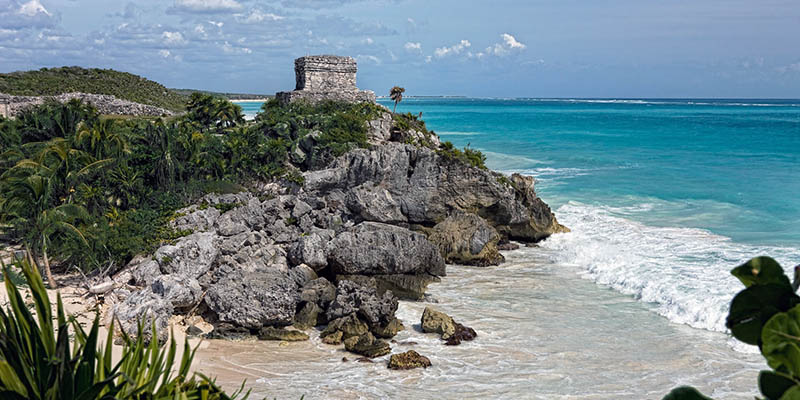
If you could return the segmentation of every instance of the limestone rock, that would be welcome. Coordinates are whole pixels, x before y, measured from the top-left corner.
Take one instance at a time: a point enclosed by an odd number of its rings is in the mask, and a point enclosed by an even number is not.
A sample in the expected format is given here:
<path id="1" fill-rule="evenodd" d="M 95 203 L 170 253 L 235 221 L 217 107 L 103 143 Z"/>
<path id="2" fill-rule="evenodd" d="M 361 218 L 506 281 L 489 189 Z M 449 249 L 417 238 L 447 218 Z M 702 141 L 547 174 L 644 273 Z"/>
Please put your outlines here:
<path id="1" fill-rule="evenodd" d="M 155 279 L 162 275 L 161 269 L 158 262 L 154 260 L 154 256 L 137 256 L 130 262 L 126 268 L 126 270 L 130 272 L 130 277 L 133 284 L 144 287 L 150 286 Z"/>
<path id="2" fill-rule="evenodd" d="M 336 281 L 349 280 L 356 282 L 362 286 L 366 286 L 375 288 L 378 295 L 382 295 L 387 291 L 391 291 L 394 295 L 400 299 L 419 300 L 423 298 L 428 285 L 435 282 L 440 282 L 441 278 L 428 274 L 392 274 L 388 275 L 336 275 Z"/>
<path id="3" fill-rule="evenodd" d="M 304 341 L 309 339 L 309 336 L 305 333 L 300 331 L 290 330 L 284 328 L 264 327 L 259 330 L 258 337 L 259 340 L 284 341 Z"/>
<path id="4" fill-rule="evenodd" d="M 177 217 L 169 222 L 172 228 L 179 231 L 205 232 L 213 228 L 220 215 L 220 211 L 213 207 L 207 207 L 202 209 L 196 205 L 178 210 L 176 213 Z"/>
<path id="5" fill-rule="evenodd" d="M 290 248 L 288 253 L 289 259 L 294 265 L 305 264 L 317 271 L 321 270 L 327 266 L 327 251 L 326 247 L 327 243 L 333 235 L 333 232 L 320 232 L 300 237 Z"/>
<path id="6" fill-rule="evenodd" d="M 296 313 L 293 325 L 295 328 L 303 330 L 311 328 L 318 325 L 319 315 L 324 312 L 318 305 L 312 302 L 306 302 L 300 310 Z"/>
<path id="7" fill-rule="evenodd" d="M 327 308 L 329 304 L 333 301 L 336 296 L 336 287 L 325 278 L 321 277 L 308 282 L 302 287 L 300 294 L 300 299 L 307 302 L 316 303 L 321 308 Z"/>
<path id="8" fill-rule="evenodd" d="M 391 348 L 389 344 L 383 340 L 375 338 L 369 331 L 357 337 L 355 336 L 344 340 L 345 350 L 370 358 L 379 357 L 391 353 Z"/>
<path id="9" fill-rule="evenodd" d="M 500 254 L 497 247 L 500 237 L 496 230 L 483 219 L 475 214 L 458 212 L 436 225 L 430 232 L 428 238 L 432 243 L 436 244 L 446 261 L 452 263 L 481 266 L 496 265 L 504 261 L 504 257 Z"/>
<path id="10" fill-rule="evenodd" d="M 156 334 L 156 339 L 162 344 L 166 342 L 168 335 L 168 331 L 169 319 L 173 313 L 173 309 L 172 305 L 169 301 L 147 289 L 133 293 L 124 301 L 115 305 L 112 310 L 114 317 L 119 321 L 121 330 L 131 338 L 136 337 L 138 331 L 139 323 L 143 326 L 142 335 L 146 342 L 150 342 L 153 338 L 152 326 L 155 322 Z"/>
<path id="11" fill-rule="evenodd" d="M 393 319 L 398 306 L 398 299 L 389 292 L 387 292 L 382 296 L 378 296 L 374 288 L 370 288 L 359 285 L 351 281 L 344 280 L 338 283 L 335 299 L 329 306 L 326 312 L 329 320 L 333 320 L 353 314 L 357 315 L 365 321 L 371 329 L 375 329 L 380 326 L 390 323 Z"/>
<path id="12" fill-rule="evenodd" d="M 205 301 L 209 308 L 221 322 L 226 322 L 247 328 L 256 329 L 269 325 L 274 326 L 283 326 L 290 325 L 293 321 L 298 302 L 297 289 L 296 283 L 287 275 L 278 271 L 257 271 L 245 274 L 240 271 L 233 271 L 209 288 L 206 294 Z"/>
<path id="13" fill-rule="evenodd" d="M 343 332 L 341 331 L 335 331 L 323 337 L 322 338 L 323 343 L 331 345 L 338 345 L 342 343 L 343 339 Z"/>
<path id="14" fill-rule="evenodd" d="M 304 264 L 300 264 L 289 270 L 289 276 L 294 280 L 298 287 L 301 287 L 307 283 L 318 278 L 316 272 L 308 266 Z"/>
<path id="15" fill-rule="evenodd" d="M 377 328 L 373 329 L 375 336 L 382 338 L 391 338 L 397 335 L 397 333 L 405 328 L 402 323 L 399 319 L 396 318 L 387 324 L 378 326 Z"/>
<path id="16" fill-rule="evenodd" d="M 217 237 L 214 233 L 208 232 L 201 232 L 192 234 L 181 238 L 173 245 L 167 245 L 163 246 L 156 251 L 154 257 L 159 264 L 162 272 L 166 274 L 174 274 L 180 276 L 189 277 L 197 279 L 210 270 L 219 252 L 217 244 Z"/>
<path id="17" fill-rule="evenodd" d="M 470 341 L 477 337 L 477 334 L 473 328 L 467 327 L 462 324 L 455 322 L 454 324 L 455 328 L 455 332 L 447 338 L 445 344 L 448 345 L 459 345 L 463 341 Z"/>
<path id="18" fill-rule="evenodd" d="M 350 230 L 339 234 L 328 245 L 328 262 L 333 272 L 343 274 L 377 275 L 382 274 L 413 274 L 426 273 L 439 276 L 445 275 L 445 264 L 436 247 L 423 235 L 404 228 L 375 222 L 363 222 Z"/>
<path id="19" fill-rule="evenodd" d="M 361 335 L 369 331 L 369 328 L 366 323 L 362 321 L 354 314 L 351 314 L 344 317 L 332 320 L 320 335 L 323 338 L 333 335 L 339 336 L 339 340 Z M 341 334 L 337 334 L 338 331 Z"/>
<path id="20" fill-rule="evenodd" d="M 426 307 L 423 312 L 421 320 L 421 325 L 423 332 L 430 333 L 437 333 L 441 335 L 443 339 L 446 339 L 455 333 L 455 324 L 452 318 L 446 314 L 431 307 Z"/>
<path id="21" fill-rule="evenodd" d="M 430 359 L 412 350 L 407 351 L 407 352 L 391 355 L 388 365 L 388 369 L 405 370 L 417 368 L 426 368 L 432 366 Z"/>
<path id="22" fill-rule="evenodd" d="M 152 292 L 162 297 L 171 303 L 174 308 L 178 309 L 192 307 L 199 301 L 202 290 L 199 283 L 196 279 L 187 277 L 178 277 L 171 274 L 167 274 L 159 277 L 154 280 L 151 286 Z"/>
<path id="23" fill-rule="evenodd" d="M 376 185 L 386 189 L 400 206 L 409 223 L 431 226 L 442 221 L 457 210 L 474 213 L 483 218 L 498 231 L 500 235 L 525 242 L 539 241 L 554 233 L 568 230 L 558 223 L 550 208 L 535 195 L 533 178 L 514 174 L 510 178 L 494 172 L 473 167 L 440 154 L 431 149 L 405 144 L 390 142 L 370 148 L 351 151 L 335 161 L 328 169 L 304 173 L 306 191 L 326 195 L 338 190 L 346 194 L 361 185 Z M 374 210 L 360 211 L 360 215 L 380 215 L 383 211 L 376 206 Z"/>

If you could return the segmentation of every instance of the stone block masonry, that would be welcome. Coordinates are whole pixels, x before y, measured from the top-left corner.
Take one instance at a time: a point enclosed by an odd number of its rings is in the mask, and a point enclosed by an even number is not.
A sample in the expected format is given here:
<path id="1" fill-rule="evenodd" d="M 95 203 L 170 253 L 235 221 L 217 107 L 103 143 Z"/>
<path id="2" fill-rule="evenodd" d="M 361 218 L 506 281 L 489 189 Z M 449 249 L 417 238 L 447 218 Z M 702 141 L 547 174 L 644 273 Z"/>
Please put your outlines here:
<path id="1" fill-rule="evenodd" d="M 299 58 L 295 60 L 296 87 L 294 91 L 277 93 L 275 98 L 284 103 L 289 103 L 295 101 L 302 100 L 314 103 L 327 100 L 332 100 L 350 102 L 375 102 L 375 95 L 373 91 L 359 90 L 356 86 L 357 63 L 353 58 L 329 55 L 309 56 Z"/>

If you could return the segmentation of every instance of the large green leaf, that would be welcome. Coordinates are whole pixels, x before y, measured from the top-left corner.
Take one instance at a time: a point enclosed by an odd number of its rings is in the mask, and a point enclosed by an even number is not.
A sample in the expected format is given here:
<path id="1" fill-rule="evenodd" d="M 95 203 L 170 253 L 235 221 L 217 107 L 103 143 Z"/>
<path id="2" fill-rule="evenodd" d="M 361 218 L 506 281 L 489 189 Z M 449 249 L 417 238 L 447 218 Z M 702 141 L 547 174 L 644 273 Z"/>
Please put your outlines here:
<path id="1" fill-rule="evenodd" d="M 770 257 L 761 256 L 752 259 L 745 263 L 735 268 L 730 272 L 737 278 L 747 287 L 757 284 L 763 285 L 772 283 L 777 284 L 791 285 L 789 278 L 785 274 L 779 263 Z"/>
<path id="2" fill-rule="evenodd" d="M 758 379 L 759 391 L 769 400 L 780 399 L 786 391 L 797 384 L 797 382 L 782 374 L 766 370 L 760 372 Z"/>
<path id="3" fill-rule="evenodd" d="M 781 396 L 779 400 L 800 400 L 800 386 L 794 386 L 785 392 L 782 397 Z"/>
<path id="4" fill-rule="evenodd" d="M 682 386 L 674 389 L 661 400 L 714 400 L 710 398 L 703 395 L 697 390 L 695 388 L 686 386 Z"/>
<path id="5" fill-rule="evenodd" d="M 800 376 L 800 307 L 795 307 L 787 312 L 776 313 L 764 326 L 762 332 L 762 353 L 767 360 L 769 366 L 775 369 L 784 368 L 794 376 Z"/>
<path id="6" fill-rule="evenodd" d="M 726 325 L 731 331 L 734 337 L 743 342 L 754 345 L 758 345 L 762 335 L 762 328 L 771 317 L 777 313 L 787 311 L 796 305 L 800 303 L 800 298 L 794 292 L 790 286 L 781 284 L 772 283 L 764 285 L 759 284 L 751 286 L 737 294 L 732 301 L 729 314 L 727 318 Z"/>

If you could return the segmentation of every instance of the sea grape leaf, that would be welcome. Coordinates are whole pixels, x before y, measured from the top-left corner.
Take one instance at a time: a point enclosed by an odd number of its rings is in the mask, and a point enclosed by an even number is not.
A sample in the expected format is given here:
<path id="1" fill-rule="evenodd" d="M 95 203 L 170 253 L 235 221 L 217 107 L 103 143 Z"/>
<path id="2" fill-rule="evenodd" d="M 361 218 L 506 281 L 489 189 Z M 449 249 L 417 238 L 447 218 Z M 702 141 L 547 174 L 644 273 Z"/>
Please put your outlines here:
<path id="1" fill-rule="evenodd" d="M 798 383 L 784 375 L 772 371 L 764 370 L 760 372 L 758 379 L 759 391 L 768 399 L 780 399 L 785 392 L 797 384 Z"/>
<path id="2" fill-rule="evenodd" d="M 747 344 L 758 345 L 762 337 L 762 328 L 772 316 L 780 312 L 785 312 L 800 303 L 800 299 L 788 285 L 772 283 L 764 285 L 753 285 L 738 293 L 731 302 L 730 310 L 725 324 L 735 338 Z"/>
<path id="3" fill-rule="evenodd" d="M 800 400 L 800 386 L 793 386 L 793 387 L 786 391 L 779 399 L 780 400 Z"/>
<path id="4" fill-rule="evenodd" d="M 682 386 L 672 390 L 670 393 L 665 396 L 662 400 L 714 400 L 710 398 L 703 395 L 696 389 L 692 387 L 686 386 Z"/>
<path id="5" fill-rule="evenodd" d="M 795 307 L 787 312 L 776 313 L 764 326 L 762 332 L 762 353 L 767 360 L 769 366 L 775 369 L 783 367 L 793 376 L 800 376 L 800 307 Z"/>
<path id="6" fill-rule="evenodd" d="M 768 284 L 772 283 L 779 284 L 791 285 L 789 278 L 785 274 L 779 263 L 770 257 L 763 256 L 754 258 L 732 270 L 730 273 L 736 277 L 747 287 L 757 284 Z"/>

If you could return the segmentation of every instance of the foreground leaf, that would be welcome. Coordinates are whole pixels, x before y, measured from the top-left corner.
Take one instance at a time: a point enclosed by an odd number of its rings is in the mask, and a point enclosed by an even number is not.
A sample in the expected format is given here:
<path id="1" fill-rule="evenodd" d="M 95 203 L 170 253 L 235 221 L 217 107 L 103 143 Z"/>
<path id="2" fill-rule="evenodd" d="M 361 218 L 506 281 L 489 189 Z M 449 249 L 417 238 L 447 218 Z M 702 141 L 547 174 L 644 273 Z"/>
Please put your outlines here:
<path id="1" fill-rule="evenodd" d="M 731 331 L 734 337 L 743 342 L 753 345 L 758 345 L 762 337 L 762 328 L 772 316 L 780 312 L 785 312 L 800 303 L 800 297 L 797 296 L 789 285 L 777 284 L 773 283 L 764 285 L 754 285 L 749 287 L 736 295 L 732 301 L 729 314 L 726 321 L 726 325 Z"/>
<path id="2" fill-rule="evenodd" d="M 764 326 L 762 333 L 762 353 L 767 360 L 769 366 L 775 369 L 784 368 L 794 376 L 800 376 L 800 307 L 795 307 L 787 312 L 776 313 Z"/>
<path id="3" fill-rule="evenodd" d="M 772 258 L 763 256 L 754 258 L 732 270 L 730 273 L 736 277 L 747 287 L 757 284 L 763 285 L 770 284 L 783 284 L 791 287 L 789 279 L 785 274 L 779 263 Z"/>
<path id="4" fill-rule="evenodd" d="M 682 386 L 672 390 L 670 393 L 665 396 L 662 400 L 714 400 L 710 398 L 703 395 L 697 390 L 695 388 L 686 386 Z"/>
<path id="5" fill-rule="evenodd" d="M 772 371 L 764 370 L 759 373 L 758 382 L 760 392 L 769 399 L 779 399 L 791 388 L 798 383 L 781 374 Z"/>

